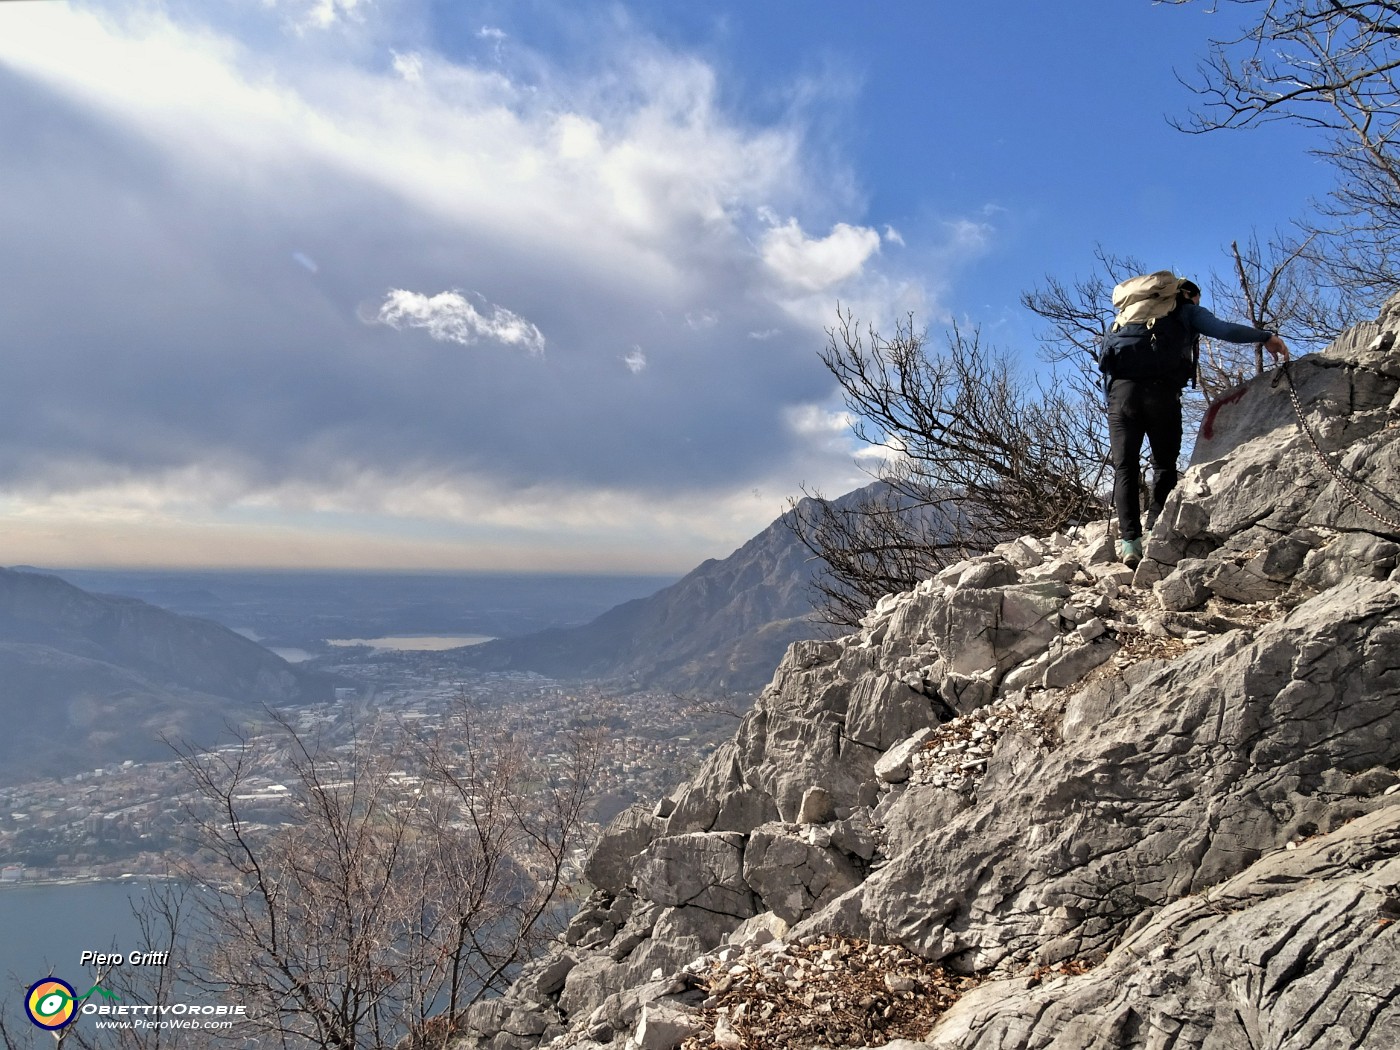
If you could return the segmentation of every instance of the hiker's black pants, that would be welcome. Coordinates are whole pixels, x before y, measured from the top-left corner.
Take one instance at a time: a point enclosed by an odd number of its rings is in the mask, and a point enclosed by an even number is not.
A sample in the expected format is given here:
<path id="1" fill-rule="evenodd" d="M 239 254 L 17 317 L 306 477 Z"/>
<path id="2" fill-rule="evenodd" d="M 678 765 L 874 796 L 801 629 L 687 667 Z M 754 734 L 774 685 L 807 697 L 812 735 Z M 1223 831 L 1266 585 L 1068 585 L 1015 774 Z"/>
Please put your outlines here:
<path id="1" fill-rule="evenodd" d="M 1164 501 L 1178 481 L 1177 463 L 1182 441 L 1182 419 L 1181 390 L 1174 385 L 1115 378 L 1108 389 L 1108 419 L 1112 465 L 1114 469 L 1113 495 L 1121 539 L 1132 540 L 1142 536 L 1139 487 L 1141 450 L 1144 437 L 1148 440 L 1153 468 L 1151 504 L 1153 519 L 1161 511 Z"/>

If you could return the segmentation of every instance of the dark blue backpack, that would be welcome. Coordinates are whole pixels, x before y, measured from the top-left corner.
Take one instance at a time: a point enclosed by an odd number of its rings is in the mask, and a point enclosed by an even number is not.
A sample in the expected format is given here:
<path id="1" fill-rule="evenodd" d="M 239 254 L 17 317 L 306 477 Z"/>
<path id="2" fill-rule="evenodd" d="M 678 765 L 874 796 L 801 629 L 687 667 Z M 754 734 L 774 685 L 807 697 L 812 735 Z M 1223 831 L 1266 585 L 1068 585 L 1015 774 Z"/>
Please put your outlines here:
<path id="1" fill-rule="evenodd" d="M 1180 310 L 1174 308 L 1163 316 L 1147 323 L 1114 324 L 1102 337 L 1099 365 L 1107 383 L 1114 379 L 1128 379 L 1174 385 L 1182 389 L 1190 383 L 1194 387 L 1198 363 L 1198 336 L 1186 324 Z"/>

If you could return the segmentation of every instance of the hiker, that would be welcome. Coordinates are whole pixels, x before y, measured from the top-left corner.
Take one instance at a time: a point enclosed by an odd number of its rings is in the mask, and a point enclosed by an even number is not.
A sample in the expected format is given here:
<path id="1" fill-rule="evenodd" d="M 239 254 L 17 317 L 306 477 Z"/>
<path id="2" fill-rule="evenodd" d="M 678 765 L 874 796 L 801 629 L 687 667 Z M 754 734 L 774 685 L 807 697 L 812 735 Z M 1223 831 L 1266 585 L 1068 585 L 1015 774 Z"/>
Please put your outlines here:
<path id="1" fill-rule="evenodd" d="M 1139 463 L 1143 437 L 1149 441 L 1154 477 L 1146 522 L 1150 530 L 1178 479 L 1177 463 L 1182 441 L 1182 392 L 1189 381 L 1194 387 L 1200 336 L 1231 342 L 1263 344 L 1277 362 L 1290 356 L 1286 345 L 1276 332 L 1223 321 L 1200 305 L 1201 291 L 1195 283 L 1165 270 L 1119 283 L 1112 296 L 1117 318 L 1103 339 L 1100 367 L 1104 374 L 1112 461 L 1114 472 L 1113 499 L 1119 527 L 1118 560 L 1134 568 L 1141 561 L 1143 529 L 1140 518 Z"/>

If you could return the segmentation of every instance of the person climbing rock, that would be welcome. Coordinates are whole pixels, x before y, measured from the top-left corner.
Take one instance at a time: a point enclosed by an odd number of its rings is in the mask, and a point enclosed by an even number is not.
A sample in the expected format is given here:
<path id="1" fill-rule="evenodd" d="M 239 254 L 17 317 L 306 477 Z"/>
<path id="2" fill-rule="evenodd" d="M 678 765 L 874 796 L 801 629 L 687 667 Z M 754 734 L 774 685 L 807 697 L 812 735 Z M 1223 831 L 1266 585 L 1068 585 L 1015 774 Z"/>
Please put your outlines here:
<path id="1" fill-rule="evenodd" d="M 1167 270 L 1122 281 L 1112 292 L 1116 319 L 1102 340 L 1100 368 L 1105 378 L 1111 459 L 1114 470 L 1113 499 L 1119 529 L 1117 551 L 1120 561 L 1133 568 L 1141 561 L 1143 532 L 1139 490 L 1139 464 L 1143 439 L 1148 441 L 1154 471 L 1146 524 L 1151 528 L 1178 479 L 1177 461 L 1182 443 L 1182 390 L 1195 382 L 1200 336 L 1236 343 L 1262 343 L 1277 363 L 1290 357 L 1286 343 L 1276 332 L 1221 320 L 1200 305 L 1201 291 L 1196 284 Z"/>

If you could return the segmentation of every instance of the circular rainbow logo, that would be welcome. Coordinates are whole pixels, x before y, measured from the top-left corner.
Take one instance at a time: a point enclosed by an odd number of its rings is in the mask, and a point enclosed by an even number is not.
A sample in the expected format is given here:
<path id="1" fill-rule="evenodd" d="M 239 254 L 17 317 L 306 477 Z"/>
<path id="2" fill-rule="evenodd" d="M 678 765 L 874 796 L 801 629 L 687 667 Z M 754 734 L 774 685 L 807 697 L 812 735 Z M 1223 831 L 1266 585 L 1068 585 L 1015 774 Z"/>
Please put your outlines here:
<path id="1" fill-rule="evenodd" d="M 48 977 L 31 986 L 26 997 L 26 1011 L 31 1021 L 40 1028 L 53 1031 L 63 1028 L 73 1019 L 76 1011 L 76 996 L 73 987 L 61 979 Z"/>

